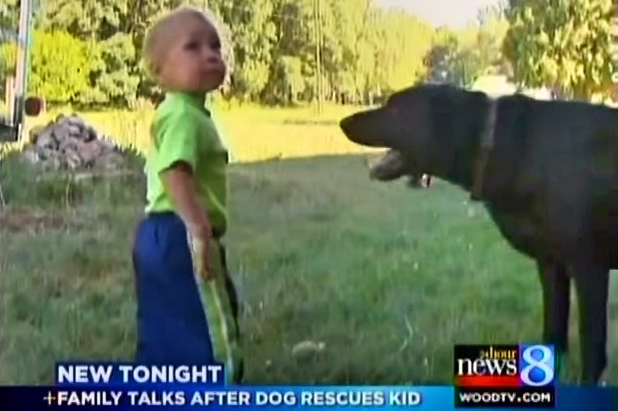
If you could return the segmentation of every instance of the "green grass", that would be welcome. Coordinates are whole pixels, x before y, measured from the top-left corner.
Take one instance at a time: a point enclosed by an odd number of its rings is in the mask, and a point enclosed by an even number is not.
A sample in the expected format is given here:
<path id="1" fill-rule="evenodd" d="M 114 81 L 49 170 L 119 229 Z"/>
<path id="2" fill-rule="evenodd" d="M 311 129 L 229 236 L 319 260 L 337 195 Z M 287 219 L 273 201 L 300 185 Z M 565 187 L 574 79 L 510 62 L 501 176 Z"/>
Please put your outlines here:
<path id="1" fill-rule="evenodd" d="M 232 224 L 228 240 L 231 265 L 246 304 L 243 320 L 248 383 L 448 383 L 452 377 L 452 350 L 455 343 L 514 343 L 520 341 L 538 341 L 541 325 L 540 292 L 533 263 L 508 247 L 479 204 L 470 204 L 467 194 L 439 180 L 430 190 L 408 190 L 402 182 L 383 184 L 368 181 L 364 155 L 317 156 L 317 147 L 303 158 L 283 152 L 281 160 L 260 162 L 233 164 L 230 169 Z M 135 343 L 133 281 L 129 255 L 133 231 L 143 207 L 143 177 L 139 175 L 119 181 L 99 181 L 84 183 L 56 180 L 35 183 L 36 173 L 11 159 L 2 164 L 0 175 L 8 207 L 2 213 L 1 296 L 3 327 L 0 375 L 1 383 L 51 383 L 54 361 L 72 359 L 131 359 Z M 333 144 L 345 146 L 334 125 L 285 125 L 274 116 L 271 124 L 264 120 L 264 127 L 279 131 L 292 141 L 331 132 Z M 618 383 L 618 282 L 613 281 L 610 312 L 610 382 Z M 291 355 L 292 347 L 305 339 L 325 343 L 325 350 L 317 358 L 298 360 Z M 578 374 L 578 340 L 576 336 L 576 313 L 572 315 L 571 350 L 567 379 Z M 237 142 L 261 139 L 266 151 L 276 151 L 281 137 L 258 134 L 235 136 Z M 250 124 L 236 124 L 236 130 L 250 129 Z M 251 156 L 238 145 L 244 159 Z M 323 155 L 333 147 L 322 146 Z"/>

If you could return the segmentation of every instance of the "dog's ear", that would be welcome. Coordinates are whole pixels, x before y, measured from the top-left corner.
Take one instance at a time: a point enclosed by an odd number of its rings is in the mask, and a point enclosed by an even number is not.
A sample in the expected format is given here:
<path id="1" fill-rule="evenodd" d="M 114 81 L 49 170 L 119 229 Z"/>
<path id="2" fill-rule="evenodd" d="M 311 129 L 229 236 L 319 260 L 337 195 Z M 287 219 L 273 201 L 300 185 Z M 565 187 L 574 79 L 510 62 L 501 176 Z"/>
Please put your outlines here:
<path id="1" fill-rule="evenodd" d="M 441 142 L 439 138 L 440 127 L 441 121 L 443 121 L 447 111 L 446 107 L 450 106 L 453 96 L 450 89 L 441 85 L 427 85 L 422 87 L 414 105 L 414 119 L 416 124 L 414 131 L 416 138 L 416 143 L 419 153 L 418 160 L 421 167 L 433 161 L 433 157 L 439 154 Z"/>
<path id="2" fill-rule="evenodd" d="M 461 89 L 448 85 L 427 85 L 423 90 L 422 107 L 419 111 L 423 113 L 423 128 L 418 132 L 420 148 L 423 155 L 419 157 L 419 164 L 424 170 L 430 165 L 434 167 L 445 164 L 445 159 L 449 154 L 451 141 L 458 133 L 458 121 L 456 120 L 459 116 L 462 105 L 465 105 L 466 93 Z M 449 163 L 454 159 L 448 159 Z"/>
<path id="3" fill-rule="evenodd" d="M 451 86 L 445 85 L 434 85 L 427 88 L 426 92 L 431 110 L 431 114 L 438 119 L 441 117 L 452 114 L 453 109 L 457 106 L 459 101 L 463 99 L 461 91 Z"/>
<path id="4" fill-rule="evenodd" d="M 390 98 L 386 105 L 386 110 L 392 112 L 397 124 L 392 124 L 402 131 L 398 133 L 395 133 L 396 139 L 390 142 L 389 147 L 404 152 L 413 152 L 422 155 L 424 148 L 432 138 L 433 133 L 432 106 L 438 90 L 434 90 L 434 86 L 422 85 L 398 93 Z"/>

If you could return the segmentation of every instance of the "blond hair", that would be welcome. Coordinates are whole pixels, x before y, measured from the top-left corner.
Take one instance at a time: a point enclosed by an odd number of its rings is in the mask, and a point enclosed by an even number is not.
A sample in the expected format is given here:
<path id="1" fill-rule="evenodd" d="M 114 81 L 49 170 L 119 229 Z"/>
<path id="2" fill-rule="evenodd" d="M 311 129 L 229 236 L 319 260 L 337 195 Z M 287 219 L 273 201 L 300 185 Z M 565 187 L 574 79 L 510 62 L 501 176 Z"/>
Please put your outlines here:
<path id="1" fill-rule="evenodd" d="M 144 40 L 143 51 L 143 57 L 146 64 L 147 72 L 156 78 L 161 67 L 167 56 L 167 51 L 175 36 L 175 32 L 174 28 L 183 20 L 188 17 L 196 18 L 212 26 L 218 35 L 221 43 L 221 51 L 223 59 L 227 67 L 227 73 L 224 83 L 229 82 L 229 76 L 233 67 L 233 55 L 230 44 L 229 37 L 229 29 L 224 25 L 209 8 L 200 9 L 190 6 L 183 5 L 165 14 L 156 21 L 147 32 Z"/>

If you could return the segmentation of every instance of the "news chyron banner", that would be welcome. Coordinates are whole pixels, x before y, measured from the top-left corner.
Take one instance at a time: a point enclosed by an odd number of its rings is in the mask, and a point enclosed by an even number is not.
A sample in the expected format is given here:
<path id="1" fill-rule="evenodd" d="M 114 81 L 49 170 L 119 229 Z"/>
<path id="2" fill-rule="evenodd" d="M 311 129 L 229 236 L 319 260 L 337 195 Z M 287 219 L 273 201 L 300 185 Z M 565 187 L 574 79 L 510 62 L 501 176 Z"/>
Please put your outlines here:
<path id="1" fill-rule="evenodd" d="M 124 364 L 58 364 L 56 371 L 57 388 L 46 393 L 43 399 L 49 406 L 78 406 L 84 403 L 117 407 L 149 407 L 182 408 L 186 407 L 267 409 L 296 408 L 406 408 L 419 406 L 422 402 L 422 394 L 412 387 L 265 387 L 225 386 L 224 368 L 219 365 L 185 365 L 181 366 Z M 102 392 L 99 387 L 115 387 Z"/>
<path id="2" fill-rule="evenodd" d="M 523 408 L 554 408 L 556 404 L 556 363 L 554 347 L 550 345 L 521 345 L 461 345 L 455 346 L 455 405 L 460 408 L 496 407 Z"/>
<path id="3" fill-rule="evenodd" d="M 39 387 L 0 387 L 0 409 L 34 411 L 38 410 L 73 409 L 92 410 L 111 409 L 126 410 L 150 408 L 161 410 L 201 409 L 224 410 L 298 410 L 323 409 L 348 411 L 373 409 L 392 410 L 406 410 L 449 411 L 464 407 L 504 410 L 516 407 L 535 409 L 543 408 L 570 411 L 593 409 L 597 411 L 618 411 L 618 388 L 567 388 L 544 383 L 550 378 L 528 367 L 535 362 L 528 359 L 528 353 L 537 361 L 541 361 L 539 354 L 527 351 L 525 359 L 520 348 L 515 363 L 511 357 L 495 362 L 496 357 L 513 356 L 514 352 L 500 352 L 507 348 L 494 346 L 475 350 L 471 347 L 458 348 L 463 358 L 460 383 L 467 386 L 275 386 L 225 385 L 224 367 L 213 365 L 156 366 L 124 363 L 68 363 L 56 364 L 56 385 Z M 517 372 L 512 371 L 516 364 Z"/>

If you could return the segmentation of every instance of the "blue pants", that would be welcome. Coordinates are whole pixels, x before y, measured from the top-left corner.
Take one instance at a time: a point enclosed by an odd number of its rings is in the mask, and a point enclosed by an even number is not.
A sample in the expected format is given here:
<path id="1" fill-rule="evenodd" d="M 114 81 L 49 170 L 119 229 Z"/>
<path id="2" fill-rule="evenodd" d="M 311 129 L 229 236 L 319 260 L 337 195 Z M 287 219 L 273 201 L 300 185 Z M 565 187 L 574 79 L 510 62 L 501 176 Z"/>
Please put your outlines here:
<path id="1" fill-rule="evenodd" d="M 133 252 L 133 260 L 137 300 L 137 340 L 136 362 L 149 364 L 212 364 L 216 362 L 208 323 L 195 277 L 191 253 L 187 240 L 187 233 L 183 222 L 177 215 L 171 212 L 150 214 L 139 223 L 136 233 Z M 221 248 L 222 264 L 224 268 L 225 284 L 234 318 L 234 323 L 238 324 L 238 303 L 235 288 L 228 274 L 225 259 L 225 251 L 219 242 Z M 240 366 L 233 379 L 238 383 L 242 377 L 242 366 Z"/>

